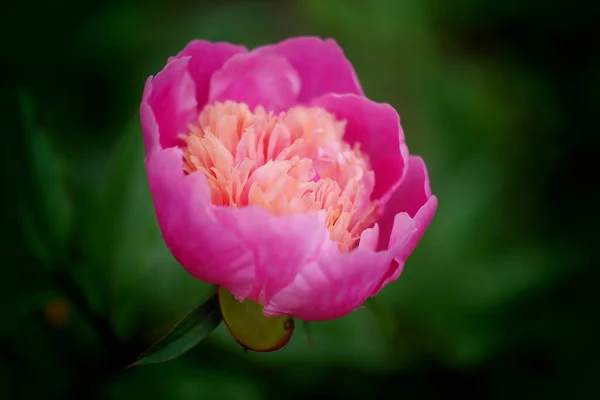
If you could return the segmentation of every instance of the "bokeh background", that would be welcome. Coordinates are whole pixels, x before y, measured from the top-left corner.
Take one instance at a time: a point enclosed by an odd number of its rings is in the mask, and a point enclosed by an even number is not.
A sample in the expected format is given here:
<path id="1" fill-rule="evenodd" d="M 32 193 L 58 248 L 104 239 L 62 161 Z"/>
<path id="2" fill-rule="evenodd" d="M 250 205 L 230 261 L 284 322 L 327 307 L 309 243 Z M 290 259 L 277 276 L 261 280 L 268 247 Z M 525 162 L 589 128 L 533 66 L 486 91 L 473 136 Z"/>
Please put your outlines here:
<path id="1" fill-rule="evenodd" d="M 598 386 L 598 262 L 584 250 L 598 244 L 597 116 L 600 82 L 597 36 L 598 7 L 594 2 L 457 0 L 153 1 L 112 0 L 97 2 L 61 1 L 11 3 L 2 34 L 4 137 L 3 151 L 2 272 L 0 279 L 0 399 L 235 399 L 308 398 L 320 395 L 336 398 L 439 398 L 450 396 L 497 399 L 600 398 Z M 391 104 L 398 109 L 411 151 L 425 158 L 439 206 L 436 217 L 398 281 L 384 290 L 376 300 L 343 319 L 311 325 L 313 348 L 298 327 L 288 347 L 270 354 L 244 353 L 221 327 L 196 348 L 173 362 L 126 370 L 122 368 L 206 296 L 208 286 L 191 278 L 174 261 L 161 239 L 147 185 L 138 109 L 144 81 L 193 38 L 234 42 L 254 47 L 300 34 L 336 38 L 353 63 L 368 97 Z"/>

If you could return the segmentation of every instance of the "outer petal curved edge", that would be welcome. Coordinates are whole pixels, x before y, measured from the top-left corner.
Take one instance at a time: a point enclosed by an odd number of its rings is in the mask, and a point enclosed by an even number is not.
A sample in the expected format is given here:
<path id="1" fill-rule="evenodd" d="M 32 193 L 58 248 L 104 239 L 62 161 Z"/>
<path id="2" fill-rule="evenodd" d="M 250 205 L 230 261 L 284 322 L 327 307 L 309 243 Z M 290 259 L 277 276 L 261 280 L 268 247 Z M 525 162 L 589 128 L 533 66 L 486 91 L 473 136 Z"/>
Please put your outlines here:
<path id="1" fill-rule="evenodd" d="M 252 52 L 238 54 L 229 59 L 220 70 L 216 71 L 211 78 L 210 85 L 210 92 L 208 98 L 209 103 L 231 101 L 235 101 L 245 103 L 252 109 L 259 105 L 276 113 L 286 110 L 296 104 L 301 85 L 300 79 L 294 69 L 285 58 L 275 55 L 262 55 Z"/>
<path id="2" fill-rule="evenodd" d="M 302 85 L 298 98 L 299 103 L 307 103 L 316 98 L 327 93 L 352 94 L 363 96 L 364 94 L 354 68 L 336 41 L 332 39 L 322 39 L 318 37 L 299 37 L 288 39 L 278 43 L 257 48 L 251 52 L 262 55 L 277 55 L 286 58 L 299 75 Z"/>
<path id="3" fill-rule="evenodd" d="M 154 113 L 148 102 L 148 98 L 152 91 L 152 83 L 153 77 L 151 76 L 147 78 L 140 108 L 140 118 L 145 149 L 147 154 L 152 152 L 161 150 L 160 140 L 158 126 Z"/>
<path id="4" fill-rule="evenodd" d="M 327 94 L 312 101 L 311 105 L 321 107 L 334 114 L 338 119 L 347 121 L 344 140 L 351 144 L 359 143 L 361 150 L 367 154 L 371 165 L 375 173 L 375 185 L 371 198 L 386 201 L 396 189 L 403 178 L 408 160 L 408 150 L 405 144 L 405 140 L 399 117 L 395 109 L 388 104 L 378 103 L 361 96 L 349 95 Z"/>
<path id="5" fill-rule="evenodd" d="M 401 253 L 394 258 L 394 262 L 391 264 L 388 272 L 382 280 L 380 285 L 374 290 L 372 296 L 374 296 L 382 289 L 389 284 L 397 280 L 403 271 L 407 259 L 414 250 L 420 241 L 427 227 L 431 221 L 435 213 L 437 206 L 437 197 L 432 195 L 424 206 L 417 213 L 414 219 L 416 226 L 416 230 L 409 240 Z"/>
<path id="6" fill-rule="evenodd" d="M 143 111 L 147 106 L 152 110 L 158 131 L 159 142 L 162 148 L 174 147 L 178 145 L 179 141 L 178 135 L 187 131 L 189 124 L 195 120 L 198 114 L 197 103 L 195 96 L 195 85 L 189 73 L 188 68 L 190 57 L 183 57 L 170 61 L 161 72 L 154 77 L 150 77 L 146 82 L 140 111 L 145 113 L 142 117 L 142 126 L 146 137 L 153 136 L 152 129 L 149 125 L 149 111 Z M 146 147 L 148 151 L 148 144 L 153 142 L 145 139 Z"/>
<path id="7" fill-rule="evenodd" d="M 410 255 L 415 249 L 431 222 L 436 212 L 438 201 L 436 196 L 431 194 L 429 179 L 426 167 L 422 159 L 417 156 L 410 156 L 407 174 L 401 185 L 389 201 L 385 211 L 378 221 L 380 225 L 379 248 L 385 248 L 394 240 L 395 230 L 395 219 L 398 213 L 407 213 L 414 221 L 417 230 L 400 253 L 395 256 L 388 272 L 372 295 L 376 294 L 386 285 L 398 279 L 402 272 L 406 261 Z"/>
<path id="8" fill-rule="evenodd" d="M 379 248 L 382 249 L 387 247 L 392 230 L 394 218 L 398 213 L 407 212 L 411 217 L 415 217 L 417 213 L 429 199 L 432 196 L 427 168 L 421 157 L 415 156 L 409 156 L 407 166 L 406 173 L 399 186 L 391 195 L 387 202 L 384 210 L 378 219 L 380 230 Z"/>
<path id="9" fill-rule="evenodd" d="M 180 53 L 173 57 L 169 58 L 169 61 L 186 57 L 190 57 L 188 69 L 191 77 L 195 84 L 195 97 L 200 111 L 208 101 L 211 77 L 217 71 L 222 68 L 226 61 L 237 54 L 246 53 L 247 49 L 243 46 L 222 42 L 215 43 L 203 40 L 191 40 Z"/>

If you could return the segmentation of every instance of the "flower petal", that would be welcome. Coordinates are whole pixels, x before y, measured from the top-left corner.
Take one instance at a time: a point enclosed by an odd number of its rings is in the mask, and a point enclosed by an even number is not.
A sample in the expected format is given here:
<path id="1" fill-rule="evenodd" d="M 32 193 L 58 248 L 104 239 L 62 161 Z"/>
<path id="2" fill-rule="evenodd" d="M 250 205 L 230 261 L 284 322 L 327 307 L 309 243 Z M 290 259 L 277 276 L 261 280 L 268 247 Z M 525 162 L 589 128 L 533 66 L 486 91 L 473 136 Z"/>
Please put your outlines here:
<path id="1" fill-rule="evenodd" d="M 199 174 L 184 175 L 182 167 L 182 151 L 178 148 L 171 148 L 162 151 L 151 153 L 146 161 L 149 184 L 159 225 L 165 242 L 178 262 L 193 276 L 206 282 L 224 286 L 237 295 L 242 297 L 250 293 L 255 281 L 255 273 L 252 254 L 237 239 L 213 214 L 210 205 L 210 193 L 204 176 Z"/>
<path id="2" fill-rule="evenodd" d="M 375 224 L 373 227 L 365 229 L 361 234 L 358 246 L 360 248 L 364 248 L 369 250 L 376 251 L 378 243 L 379 235 L 379 225 Z"/>
<path id="3" fill-rule="evenodd" d="M 165 241 L 174 256 L 191 275 L 203 281 L 225 287 L 240 300 L 247 298 L 264 304 L 266 300 L 291 282 L 299 270 L 312 260 L 337 251 L 337 245 L 330 240 L 322 215 L 306 215 L 276 216 L 263 209 L 249 206 L 237 209 L 212 205 L 205 176 L 201 173 L 194 173 L 187 176 L 183 174 L 181 149 L 172 148 L 150 154 L 146 161 L 149 181 L 158 221 Z"/>
<path id="4" fill-rule="evenodd" d="M 377 219 L 380 227 L 379 248 L 387 248 L 395 216 L 399 213 L 406 212 L 412 219 L 431 197 L 431 190 L 427 170 L 423 160 L 417 156 L 410 156 L 408 160 L 408 166 L 406 175 L 398 188 L 392 195 L 388 202 L 382 215 Z"/>
<path id="5" fill-rule="evenodd" d="M 291 284 L 273 297 L 264 310 L 265 315 L 292 315 L 306 321 L 327 320 L 341 317 L 353 311 L 362 305 L 378 286 L 387 272 L 392 261 L 394 250 L 376 252 L 360 247 L 348 253 L 323 257 L 314 261 L 301 270 Z M 408 241 L 415 230 L 414 223 L 406 214 L 401 214 L 398 218 L 402 220 L 405 235 L 397 238 Z M 395 251 L 405 246 L 405 243 L 398 241 L 394 243 Z"/>
<path id="6" fill-rule="evenodd" d="M 373 292 L 372 296 L 374 296 L 384 287 L 388 284 L 398 279 L 402 272 L 406 261 L 421 239 L 427 227 L 431 221 L 435 213 L 437 206 L 437 200 L 436 196 L 431 196 L 425 205 L 418 211 L 413 220 L 414 220 L 416 230 L 406 242 L 405 246 L 397 254 L 380 284 Z M 392 238 L 394 237 L 395 233 L 392 233 Z"/>
<path id="7" fill-rule="evenodd" d="M 274 55 L 259 55 L 255 53 L 237 54 L 228 60 L 222 68 L 213 74 L 210 84 L 209 102 L 221 101 L 222 102 L 230 100 L 246 103 L 252 108 L 259 105 L 276 113 L 287 109 L 295 104 L 300 88 L 300 80 L 295 71 L 285 58 Z"/>
<path id="8" fill-rule="evenodd" d="M 140 117 L 145 149 L 147 154 L 148 154 L 154 151 L 159 151 L 162 149 L 160 145 L 160 138 L 156 118 L 152 109 L 148 103 L 148 98 L 152 91 L 152 76 L 149 76 L 146 81 L 141 103 L 140 108 Z"/>
<path id="9" fill-rule="evenodd" d="M 397 260 L 401 259 L 406 260 L 415 249 L 433 218 L 437 209 L 437 203 L 438 205 L 437 197 L 433 194 L 427 201 L 418 211 L 413 218 L 417 227 L 417 231 L 408 243 L 401 255 L 396 257 Z"/>
<path id="10" fill-rule="evenodd" d="M 152 137 L 156 134 L 151 119 L 149 107 L 154 115 L 155 121 L 158 128 L 159 142 L 162 148 L 177 146 L 179 140 L 177 135 L 186 131 L 188 124 L 197 117 L 197 102 L 195 96 L 195 85 L 188 71 L 189 57 L 183 57 L 169 62 L 163 70 L 157 74 L 155 78 L 150 77 L 146 82 L 143 99 L 141 106 L 142 118 L 142 126 L 144 130 L 146 148 L 149 152 L 149 145 L 153 143 Z"/>
<path id="11" fill-rule="evenodd" d="M 269 316 L 280 315 L 291 315 L 306 321 L 327 320 L 341 317 L 353 311 L 361 305 L 368 297 L 382 278 L 391 260 L 386 252 L 376 253 L 362 249 L 357 249 L 350 255 L 340 255 L 314 261 L 302 269 L 291 284 L 273 297 L 264 310 L 264 314 Z"/>
<path id="12" fill-rule="evenodd" d="M 331 241 L 329 231 L 325 228 L 324 214 L 316 215 L 300 215 L 278 216 L 260 208 L 249 206 L 235 210 L 228 208 L 216 208 L 215 214 L 221 223 L 244 246 L 253 253 L 253 262 L 255 269 L 256 281 L 252 291 L 247 297 L 254 301 L 264 304 L 276 293 L 291 283 L 297 274 L 302 268 L 313 260 L 328 254 L 337 253 L 337 244 Z"/>
<path id="13" fill-rule="evenodd" d="M 329 39 L 323 40 L 317 37 L 299 37 L 286 40 L 276 44 L 257 48 L 252 52 L 263 55 L 273 54 L 285 57 L 297 72 L 302 82 L 302 86 L 298 98 L 298 102 L 305 103 L 326 93 L 348 93 L 362 96 L 364 94 L 352 65 L 346 57 L 344 53 L 335 40 Z"/>
<path id="14" fill-rule="evenodd" d="M 244 46 L 221 42 L 213 43 L 202 40 L 193 40 L 178 54 L 174 57 L 170 58 L 169 61 L 185 57 L 191 57 L 188 68 L 191 77 L 195 83 L 196 88 L 196 99 L 199 109 L 202 109 L 208 100 L 210 80 L 214 72 L 220 69 L 228 59 L 237 54 L 248 52 Z"/>
<path id="15" fill-rule="evenodd" d="M 366 98 L 354 95 L 345 95 L 327 94 L 313 101 L 312 105 L 324 108 L 335 115 L 337 119 L 342 119 L 347 121 L 344 140 L 351 144 L 358 142 L 362 151 L 368 155 L 372 167 L 375 173 L 375 185 L 371 198 L 376 199 L 387 198 L 395 189 L 402 179 L 408 155 L 408 151 L 405 145 L 404 135 L 397 112 L 388 104 L 376 103 Z"/>
<path id="16" fill-rule="evenodd" d="M 391 247 L 397 233 L 396 220 L 398 214 L 407 213 L 414 221 L 417 230 L 400 252 L 395 254 L 395 260 L 380 287 L 376 289 L 375 293 L 389 283 L 396 280 L 400 276 L 406 260 L 416 247 L 434 216 L 437 206 L 437 198 L 431 192 L 426 166 L 421 158 L 416 156 L 409 157 L 408 171 L 405 178 L 400 186 L 387 203 L 384 213 L 377 221 L 380 227 L 379 248 Z"/>

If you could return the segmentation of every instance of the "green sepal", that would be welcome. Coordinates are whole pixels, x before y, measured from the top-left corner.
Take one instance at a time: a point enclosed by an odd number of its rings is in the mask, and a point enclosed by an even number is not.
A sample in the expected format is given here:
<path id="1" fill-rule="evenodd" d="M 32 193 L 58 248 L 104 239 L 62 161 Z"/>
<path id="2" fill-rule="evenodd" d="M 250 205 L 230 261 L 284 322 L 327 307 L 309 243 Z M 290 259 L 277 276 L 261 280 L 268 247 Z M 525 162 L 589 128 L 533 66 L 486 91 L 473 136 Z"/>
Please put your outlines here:
<path id="1" fill-rule="evenodd" d="M 219 287 L 218 290 L 219 301 L 224 322 L 231 336 L 246 350 L 250 350 L 258 352 L 268 352 L 278 350 L 287 344 L 291 337 L 295 326 L 294 319 L 290 316 L 278 316 L 270 317 L 263 315 L 263 306 L 249 300 L 239 301 L 228 291 L 224 287 Z"/>

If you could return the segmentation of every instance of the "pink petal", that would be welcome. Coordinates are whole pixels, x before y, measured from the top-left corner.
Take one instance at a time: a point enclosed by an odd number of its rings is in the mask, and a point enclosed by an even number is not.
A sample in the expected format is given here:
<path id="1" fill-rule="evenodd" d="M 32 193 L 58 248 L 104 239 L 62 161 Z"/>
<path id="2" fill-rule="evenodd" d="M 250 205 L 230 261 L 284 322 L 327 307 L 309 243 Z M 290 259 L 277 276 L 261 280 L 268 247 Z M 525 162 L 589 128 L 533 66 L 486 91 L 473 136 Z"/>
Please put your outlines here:
<path id="1" fill-rule="evenodd" d="M 361 233 L 359 242 L 358 247 L 374 251 L 378 250 L 377 249 L 378 242 L 379 236 L 379 225 L 375 224 L 372 228 L 367 228 Z"/>
<path id="2" fill-rule="evenodd" d="M 305 103 L 326 93 L 349 93 L 363 96 L 363 92 L 355 72 L 351 64 L 345 56 L 342 50 L 334 40 L 330 39 L 325 40 L 315 37 L 299 37 L 286 40 L 274 45 L 257 48 L 252 52 L 263 55 L 272 54 L 285 57 L 297 72 L 302 82 L 302 86 L 298 98 L 298 102 Z"/>
<path id="3" fill-rule="evenodd" d="M 318 215 L 302 215 L 276 216 L 263 209 L 252 207 L 246 207 L 235 210 L 224 208 L 216 208 L 215 213 L 220 222 L 229 229 L 243 245 L 251 251 L 254 257 L 253 261 L 256 271 L 256 282 L 252 291 L 248 297 L 254 300 L 264 304 L 276 293 L 291 283 L 301 269 L 313 260 L 328 254 L 337 253 L 337 245 L 330 240 L 330 235 L 325 226 L 324 214 Z"/>
<path id="4" fill-rule="evenodd" d="M 392 261 L 394 253 L 406 245 L 399 240 L 409 241 L 415 230 L 414 223 L 406 214 L 402 214 L 397 218 L 402 219 L 403 236 L 399 235 L 394 248 L 389 251 L 376 252 L 360 247 L 346 254 L 338 254 L 319 258 L 302 269 L 291 284 L 273 297 L 264 310 L 264 315 L 292 315 L 306 321 L 327 320 L 341 317 L 360 307 L 379 285 L 387 272 Z"/>
<path id="5" fill-rule="evenodd" d="M 390 266 L 388 271 L 382 280 L 380 285 L 373 291 L 372 296 L 374 296 L 384 287 L 388 284 L 398 279 L 402 272 L 406 261 L 418 244 L 422 237 L 427 227 L 431 221 L 435 213 L 437 206 L 437 200 L 436 196 L 431 196 L 425 205 L 418 211 L 413 220 L 414 220 L 416 231 L 411 236 L 399 253 L 395 256 L 394 261 Z M 395 233 L 392 233 L 393 238 Z"/>
<path id="6" fill-rule="evenodd" d="M 140 109 L 140 117 L 145 149 L 147 154 L 152 152 L 161 150 L 158 126 L 154 113 L 148 102 L 148 98 L 152 91 L 152 77 L 148 77 L 146 81 Z"/>
<path id="7" fill-rule="evenodd" d="M 379 248 L 386 248 L 391 234 L 394 219 L 397 214 L 403 212 L 407 212 L 411 217 L 415 217 L 416 214 L 424 204 L 428 201 L 431 196 L 431 192 L 427 170 L 423 160 L 417 156 L 410 156 L 408 160 L 408 166 L 406 175 L 398 188 L 392 195 L 387 203 L 383 214 L 379 217 L 378 221 L 380 228 L 380 243 Z"/>
<path id="8" fill-rule="evenodd" d="M 376 289 L 375 294 L 387 284 L 394 281 L 400 276 L 405 262 L 416 247 L 434 216 L 437 206 L 437 198 L 431 194 L 430 186 L 426 167 L 422 159 L 416 156 L 410 156 L 407 175 L 396 192 L 392 196 L 388 202 L 383 215 L 377 220 L 380 227 L 379 248 L 387 248 L 395 240 L 396 230 L 395 220 L 399 213 L 407 213 L 414 221 L 417 230 L 401 251 L 395 255 L 395 261 L 382 281 L 381 286 Z"/>
<path id="9" fill-rule="evenodd" d="M 374 102 L 364 97 L 353 95 L 344 95 L 328 94 L 313 101 L 312 105 L 322 107 L 331 112 L 339 119 L 345 119 L 347 123 L 344 140 L 351 144 L 360 143 L 361 148 L 369 157 L 370 162 L 375 174 L 375 185 L 371 198 L 376 199 L 388 197 L 387 193 L 391 193 L 398 185 L 402 178 L 408 152 L 404 142 L 404 134 L 400 124 L 399 117 L 395 110 L 389 105 Z"/>
<path id="10" fill-rule="evenodd" d="M 223 102 L 229 100 L 246 103 L 252 108 L 261 105 L 268 110 L 279 112 L 287 109 L 295 104 L 300 88 L 300 80 L 294 69 L 290 65 L 285 58 L 274 55 L 259 55 L 255 53 L 247 53 L 234 56 L 218 71 L 213 74 L 210 84 L 209 102 L 219 101 Z"/>
<path id="11" fill-rule="evenodd" d="M 153 113 L 159 136 L 159 143 L 164 148 L 177 146 L 179 140 L 177 135 L 186 132 L 188 124 L 197 117 L 197 102 L 195 96 L 195 85 L 188 71 L 189 56 L 171 60 L 154 78 L 150 77 L 146 82 L 142 103 L 140 107 L 143 129 L 145 138 L 146 150 L 149 151 L 149 145 L 154 142 L 153 136 L 155 133 L 151 115 Z"/>
<path id="12" fill-rule="evenodd" d="M 192 276 L 209 283 L 223 286 L 240 299 L 247 298 L 264 303 L 267 298 L 289 284 L 301 268 L 312 260 L 337 251 L 337 246 L 331 241 L 322 216 L 318 215 L 301 215 L 278 217 L 265 210 L 252 207 L 238 209 L 212 206 L 206 179 L 202 173 L 195 173 L 185 176 L 182 169 L 182 156 L 180 148 L 173 148 L 151 153 L 147 159 L 147 171 L 158 221 L 165 241 L 174 256 Z"/>
<path id="13" fill-rule="evenodd" d="M 341 317 L 353 311 L 361 305 L 371 293 L 382 278 L 391 260 L 387 253 L 376 253 L 361 249 L 356 249 L 351 255 L 340 255 L 315 261 L 306 266 L 296 277 L 291 285 L 284 289 L 273 297 L 264 310 L 264 315 L 292 315 L 305 321 L 327 320 Z"/>
<path id="14" fill-rule="evenodd" d="M 188 67 L 191 77 L 195 83 L 196 89 L 196 99 L 199 109 L 202 109 L 208 100 L 210 80 L 214 72 L 220 69 L 228 59 L 237 54 L 247 52 L 246 47 L 222 42 L 213 43 L 202 40 L 193 40 L 176 56 L 169 59 L 169 61 L 185 57 L 191 57 Z"/>
<path id="15" fill-rule="evenodd" d="M 437 209 L 438 202 L 437 197 L 433 194 L 427 201 L 418 211 L 413 218 L 417 228 L 417 232 L 412 237 L 405 248 L 402 254 L 396 257 L 396 260 L 406 260 L 415 249 L 433 218 Z"/>
<path id="16" fill-rule="evenodd" d="M 182 167 L 182 151 L 177 148 L 171 148 L 162 151 L 151 153 L 146 161 L 149 184 L 159 225 L 165 242 L 178 262 L 193 276 L 206 282 L 226 286 L 241 297 L 249 294 L 255 281 L 255 273 L 253 263 L 253 256 L 226 227 L 222 226 L 210 209 L 210 197 L 205 177 L 198 174 L 184 175 Z"/>

